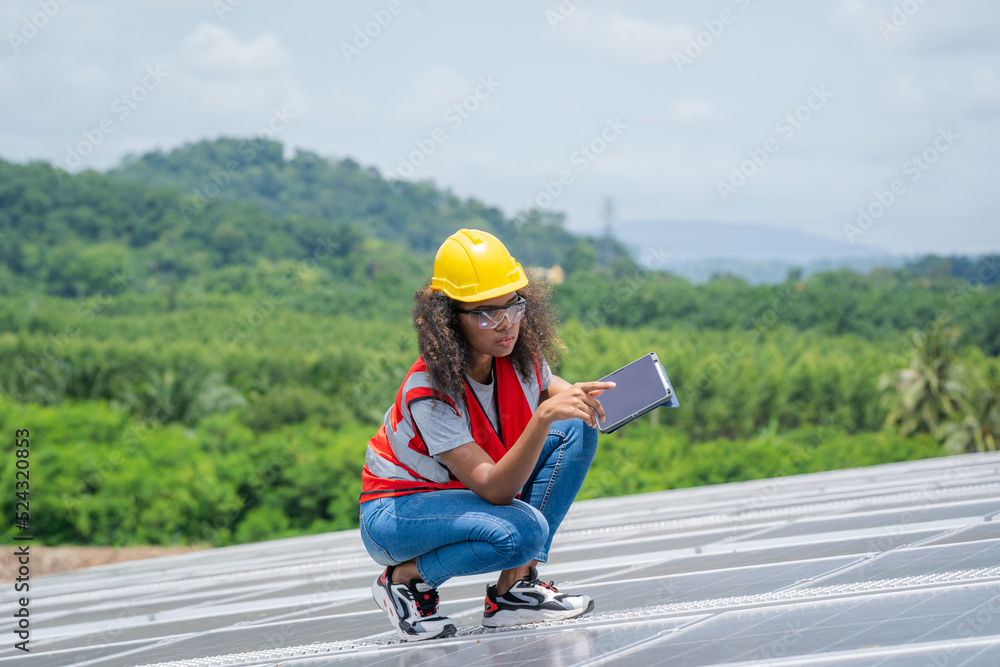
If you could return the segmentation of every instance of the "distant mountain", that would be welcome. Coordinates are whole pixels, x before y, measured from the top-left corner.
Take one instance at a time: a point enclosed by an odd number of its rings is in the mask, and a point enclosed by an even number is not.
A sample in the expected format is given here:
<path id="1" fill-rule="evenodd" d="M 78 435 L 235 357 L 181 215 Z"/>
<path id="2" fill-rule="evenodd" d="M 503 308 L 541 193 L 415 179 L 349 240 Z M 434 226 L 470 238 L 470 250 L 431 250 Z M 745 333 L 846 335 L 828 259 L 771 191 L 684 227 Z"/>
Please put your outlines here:
<path id="1" fill-rule="evenodd" d="M 854 244 L 808 233 L 765 226 L 712 222 L 684 222 L 642 221 L 616 225 L 613 236 L 632 250 L 638 262 L 650 268 L 663 269 L 682 276 L 693 282 L 705 282 L 715 274 L 733 274 L 755 284 L 780 282 L 786 279 L 790 270 L 801 269 L 803 277 L 815 272 L 849 268 L 864 274 L 877 267 L 899 268 L 906 260 L 878 248 Z"/>
<path id="2" fill-rule="evenodd" d="M 755 261 L 725 258 L 712 258 L 696 259 L 667 264 L 666 269 L 672 273 L 683 277 L 693 284 L 705 283 L 716 276 L 725 275 L 737 276 L 753 285 L 784 283 L 791 275 L 797 275 L 802 279 L 814 274 L 847 269 L 866 276 L 875 268 L 899 269 L 906 265 L 907 260 L 903 257 L 891 256 L 878 256 L 870 258 L 852 258 L 820 260 L 803 264 L 777 260 L 773 261 Z"/>
<path id="3" fill-rule="evenodd" d="M 750 225 L 714 222 L 685 222 L 646 221 L 620 224 L 615 227 L 613 236 L 627 245 L 639 248 L 661 247 L 676 261 L 710 258 L 731 258 L 755 261 L 780 260 L 795 263 L 804 263 L 823 259 L 872 257 L 890 255 L 887 251 L 870 246 L 857 245 L 813 234 L 759 225 Z"/>

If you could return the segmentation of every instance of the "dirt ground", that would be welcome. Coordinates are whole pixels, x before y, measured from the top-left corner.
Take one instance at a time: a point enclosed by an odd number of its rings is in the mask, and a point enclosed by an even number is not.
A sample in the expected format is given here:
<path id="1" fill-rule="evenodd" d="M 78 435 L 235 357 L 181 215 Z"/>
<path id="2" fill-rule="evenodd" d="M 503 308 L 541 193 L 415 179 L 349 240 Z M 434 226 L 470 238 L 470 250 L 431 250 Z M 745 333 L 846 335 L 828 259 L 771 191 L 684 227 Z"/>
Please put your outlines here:
<path id="1" fill-rule="evenodd" d="M 19 566 L 18 559 L 14 554 L 20 546 L 29 545 L 29 559 L 30 577 L 35 578 L 92 566 L 188 552 L 198 549 L 191 547 L 154 547 L 150 546 L 128 547 L 41 546 L 37 546 L 29 542 L 21 542 L 16 544 L 0 547 L 6 552 L 0 560 L 0 582 L 11 582 L 15 580 Z"/>

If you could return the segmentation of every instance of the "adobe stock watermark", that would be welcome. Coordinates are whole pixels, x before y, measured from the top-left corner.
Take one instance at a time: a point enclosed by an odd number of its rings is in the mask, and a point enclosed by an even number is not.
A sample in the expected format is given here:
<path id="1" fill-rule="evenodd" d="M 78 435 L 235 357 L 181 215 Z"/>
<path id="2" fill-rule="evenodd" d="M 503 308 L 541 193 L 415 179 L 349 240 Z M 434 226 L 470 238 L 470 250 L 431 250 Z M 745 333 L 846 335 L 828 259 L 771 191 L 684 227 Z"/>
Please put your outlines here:
<path id="1" fill-rule="evenodd" d="M 664 245 L 644 248 L 640 263 L 636 270 L 620 277 L 614 282 L 611 292 L 615 298 L 589 302 L 586 311 L 579 317 L 579 327 L 572 331 L 563 331 L 562 338 L 564 344 L 571 349 L 581 344 L 593 334 L 595 330 L 601 327 L 612 325 L 614 316 L 625 308 L 630 299 L 640 292 L 643 286 L 657 271 L 661 271 L 667 266 L 673 254 L 665 251 Z"/>
<path id="2" fill-rule="evenodd" d="M 969 639 L 992 634 L 988 631 L 994 624 L 994 619 L 1000 612 L 1000 597 L 994 596 L 987 601 L 964 611 L 953 631 L 956 639 Z M 968 657 L 960 654 L 963 644 L 952 641 L 939 650 L 929 655 L 923 667 L 950 667 L 954 660 L 956 665 L 968 664 Z"/>
<path id="3" fill-rule="evenodd" d="M 406 368 L 405 364 L 409 364 L 410 355 L 409 351 L 410 333 L 398 334 L 395 339 L 388 341 L 381 345 L 374 357 L 367 357 L 361 372 L 353 381 L 355 388 L 354 398 L 356 406 L 375 403 L 382 400 L 383 387 L 394 378 L 398 377 L 400 373 L 400 366 Z"/>
<path id="4" fill-rule="evenodd" d="M 449 106 L 442 116 L 442 120 L 452 132 L 459 128 L 503 85 L 491 75 L 478 77 L 478 84 L 472 92 L 461 100 Z M 414 140 L 415 149 L 404 155 L 399 155 L 396 174 L 387 173 L 387 179 L 406 178 L 411 177 L 449 138 L 448 130 L 443 127 L 436 127 L 428 136 Z"/>
<path id="5" fill-rule="evenodd" d="M 235 325 L 222 335 L 230 351 L 248 341 L 253 334 L 269 319 L 289 294 L 300 290 L 306 281 L 306 277 L 317 271 L 319 263 L 331 256 L 341 243 L 328 234 L 326 238 L 315 236 L 315 246 L 311 257 L 296 263 L 292 269 L 284 273 L 284 289 L 280 288 L 273 290 L 267 298 L 255 301 L 250 311 L 245 317 L 237 318 Z"/>
<path id="6" fill-rule="evenodd" d="M 951 317 L 953 310 L 963 304 L 975 294 L 982 293 L 985 289 L 984 285 L 993 283 L 996 276 L 1000 275 L 1000 255 L 984 255 L 978 263 L 975 276 L 967 281 L 963 281 L 950 290 L 947 299 L 947 305 L 935 314 L 923 320 L 914 334 L 901 337 L 901 344 L 897 351 L 890 352 L 887 358 L 901 368 L 907 368 L 912 358 L 916 341 L 925 340 L 934 328 L 945 326 Z"/>
<path id="7" fill-rule="evenodd" d="M 266 463 L 258 463 L 253 471 L 241 481 L 240 485 L 243 492 L 249 497 L 255 496 L 279 482 L 289 463 L 295 461 L 302 452 L 302 445 L 287 439 L 279 452 L 274 453 Z M 213 545 L 220 532 L 228 530 L 234 532 L 241 514 L 247 509 L 242 498 L 232 498 L 225 501 L 216 508 L 217 512 L 211 520 L 203 522 L 201 532 L 198 537 L 203 541 Z"/>
<path id="8" fill-rule="evenodd" d="M 580 145 L 569 157 L 570 164 L 575 167 L 577 173 L 584 173 L 607 151 L 611 144 L 615 143 L 629 126 L 617 116 L 613 119 L 607 118 L 601 131 L 586 143 Z M 532 197 L 526 198 L 525 202 L 528 209 L 536 208 L 540 209 L 550 207 L 555 200 L 559 198 L 566 188 L 574 183 L 575 177 L 571 169 L 561 169 L 551 181 L 543 179 L 541 183 L 542 189 Z"/>
<path id="9" fill-rule="evenodd" d="M 820 110 L 833 95 L 823 84 L 810 87 L 810 93 L 802 104 L 778 118 L 774 126 L 781 138 L 771 137 L 764 140 L 759 147 L 748 148 L 746 152 L 748 158 L 737 165 L 732 165 L 728 180 L 717 180 L 716 185 L 717 192 L 724 203 L 730 196 L 746 185 L 753 176 L 767 163 L 771 156 L 780 151 L 782 141 L 788 141 Z"/>
<path id="10" fill-rule="evenodd" d="M 864 235 L 885 213 L 909 191 L 906 181 L 902 178 L 895 178 L 885 190 L 877 189 L 873 191 L 874 200 L 865 206 L 858 207 L 858 216 L 855 224 L 845 224 L 843 230 L 849 242 L 855 243 L 857 238 Z M 916 183 L 940 158 L 944 154 L 951 150 L 961 135 L 948 126 L 947 128 L 938 128 L 936 137 L 922 152 L 913 155 L 901 164 L 900 170 L 910 183 Z"/>
<path id="11" fill-rule="evenodd" d="M 97 122 L 96 127 L 86 129 L 82 131 L 82 138 L 73 145 L 66 144 L 66 155 L 63 162 L 56 164 L 65 171 L 80 166 L 85 158 L 93 153 L 95 149 L 101 145 L 106 138 L 118 129 L 116 122 L 125 122 L 141 104 L 146 101 L 151 93 L 159 88 L 169 74 L 158 65 L 146 67 L 146 73 L 138 83 L 112 100 L 109 106 L 110 114 Z"/>
<path id="12" fill-rule="evenodd" d="M 20 28 L 17 32 L 9 31 L 7 37 L 13 51 L 17 56 L 20 52 L 21 47 L 26 46 L 30 40 L 34 39 L 61 11 L 71 0 L 39 0 L 35 3 L 39 9 L 31 14 L 22 16 Z"/>
<path id="13" fill-rule="evenodd" d="M 545 17 L 549 25 L 551 30 L 555 31 L 558 25 L 568 20 L 576 11 L 578 7 L 586 3 L 588 0 L 562 0 L 555 9 L 549 9 L 545 11 Z"/>
<path id="14" fill-rule="evenodd" d="M 208 202 L 219 196 L 225 188 L 231 184 L 233 177 L 239 174 L 243 168 L 252 162 L 265 143 L 274 139 L 291 124 L 297 116 L 288 110 L 287 105 L 280 108 L 273 108 L 270 119 L 252 138 L 242 141 L 236 149 L 242 159 L 230 159 L 221 169 L 213 169 L 203 183 L 192 190 L 188 198 L 180 203 L 179 207 L 183 217 L 189 222 L 206 208 Z"/>
<path id="15" fill-rule="evenodd" d="M 756 650 L 751 655 L 751 665 L 769 665 L 779 662 L 783 662 L 789 655 L 794 653 L 794 648 L 800 641 L 802 632 L 801 621 L 797 619 L 785 621 L 784 625 L 787 632 L 783 634 L 776 640 L 764 647 Z"/>
<path id="16" fill-rule="evenodd" d="M 405 8 L 401 0 L 389 0 L 384 9 L 375 10 L 370 13 L 372 19 L 360 26 L 356 25 L 351 42 L 341 41 L 339 47 L 345 59 L 349 63 L 371 45 L 372 41 L 379 37 L 386 28 L 391 24 L 395 17 L 402 13 Z"/>
<path id="17" fill-rule="evenodd" d="M 128 626 L 138 619 L 142 619 L 146 617 L 137 607 L 139 600 L 135 597 L 116 600 L 116 605 L 119 610 L 117 616 L 113 617 L 108 613 L 101 628 L 88 633 L 84 635 L 85 639 L 79 644 L 83 646 L 108 645 L 118 639 Z M 84 652 L 73 657 L 73 664 L 85 662 L 88 657 L 93 657 Z"/>
<path id="18" fill-rule="evenodd" d="M 224 22 L 226 14 L 233 12 L 244 4 L 244 0 L 213 0 L 212 5 L 218 19 L 219 20 Z"/>
<path id="19" fill-rule="evenodd" d="M 728 514 L 732 517 L 727 525 L 734 526 L 744 526 L 750 523 L 750 514 L 761 510 L 770 503 L 775 495 L 779 494 L 788 482 L 784 477 L 755 480 L 751 482 L 754 490 L 750 497 L 743 500 L 734 512 Z"/>
<path id="20" fill-rule="evenodd" d="M 972 294 L 981 292 L 985 289 L 983 285 L 995 282 L 994 278 L 1000 274 L 1000 254 L 984 255 L 979 262 L 975 277 L 967 282 L 962 282 L 952 290 L 948 297 L 948 302 L 956 306 L 966 301 Z"/>
<path id="21" fill-rule="evenodd" d="M 704 29 L 688 37 L 688 42 L 683 50 L 675 50 L 672 54 L 672 59 L 679 72 L 682 73 L 686 67 L 691 65 L 709 49 L 726 30 L 728 26 L 735 23 L 738 15 L 731 9 L 727 8 L 722 10 L 716 18 L 703 21 Z M 730 0 L 744 12 L 750 5 L 752 0 Z"/>
<path id="22" fill-rule="evenodd" d="M 888 41 L 891 35 L 902 29 L 909 21 L 927 2 L 927 0 L 905 0 L 899 4 L 894 4 L 888 20 L 883 19 L 879 19 L 876 24 L 884 40 Z"/>
<path id="23" fill-rule="evenodd" d="M 45 372 L 44 364 L 58 364 L 64 359 L 69 345 L 80 333 L 82 329 L 81 324 L 89 322 L 102 313 L 114 297 L 118 296 L 131 287 L 136 278 L 128 267 L 118 267 L 106 284 L 105 288 L 93 296 L 87 298 L 78 305 L 75 313 L 60 333 L 47 334 L 47 341 L 42 349 L 34 352 L 34 365 L 20 368 L 22 386 L 30 384 L 49 388 L 54 381 Z"/>
<path id="24" fill-rule="evenodd" d="M 799 294 L 786 284 L 775 289 L 775 295 L 766 309 L 758 316 L 752 318 L 742 326 L 739 335 L 734 338 L 727 347 L 724 353 L 713 353 L 706 365 L 699 373 L 694 383 L 690 384 L 699 396 L 705 393 L 713 382 L 748 352 L 749 348 L 759 340 L 763 333 L 772 329 L 780 322 L 782 314 L 796 303 Z"/>

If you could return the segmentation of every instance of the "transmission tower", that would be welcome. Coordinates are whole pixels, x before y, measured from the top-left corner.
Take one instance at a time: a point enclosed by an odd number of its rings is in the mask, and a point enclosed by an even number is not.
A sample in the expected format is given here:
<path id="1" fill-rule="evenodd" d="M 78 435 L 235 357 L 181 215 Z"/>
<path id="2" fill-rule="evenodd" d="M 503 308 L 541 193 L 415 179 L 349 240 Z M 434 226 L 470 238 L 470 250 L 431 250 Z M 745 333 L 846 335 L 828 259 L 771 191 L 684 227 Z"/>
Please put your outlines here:
<path id="1" fill-rule="evenodd" d="M 615 211 L 614 202 L 611 197 L 606 197 L 603 204 L 602 216 L 604 223 L 604 230 L 603 241 L 601 247 L 600 259 L 602 266 L 608 266 L 613 259 L 614 251 L 614 245 L 613 228 L 615 217 Z"/>

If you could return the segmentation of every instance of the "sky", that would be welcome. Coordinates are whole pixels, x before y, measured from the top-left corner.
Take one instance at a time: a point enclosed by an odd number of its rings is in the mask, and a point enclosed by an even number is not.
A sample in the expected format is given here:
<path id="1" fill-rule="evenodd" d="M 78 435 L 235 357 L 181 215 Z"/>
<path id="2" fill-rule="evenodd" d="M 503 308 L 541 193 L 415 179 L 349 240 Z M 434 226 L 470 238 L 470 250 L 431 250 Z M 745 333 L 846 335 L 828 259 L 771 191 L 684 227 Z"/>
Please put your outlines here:
<path id="1" fill-rule="evenodd" d="M 431 180 L 454 193 L 500 207 L 508 216 L 533 206 L 565 213 L 569 230 L 596 233 L 603 229 L 605 200 L 613 199 L 615 223 L 709 221 L 790 229 L 899 254 L 1000 252 L 1000 168 L 1000 3 L 983 0 L 713 0 L 705 2 L 564 0 L 538 1 L 385 0 L 346 2 L 235 0 L 6 0 L 0 8 L 0 158 L 19 163 L 40 159 L 73 171 L 114 167 L 124 156 L 222 136 L 268 136 L 283 142 L 290 155 L 299 149 L 375 167 L 388 177 Z"/>

